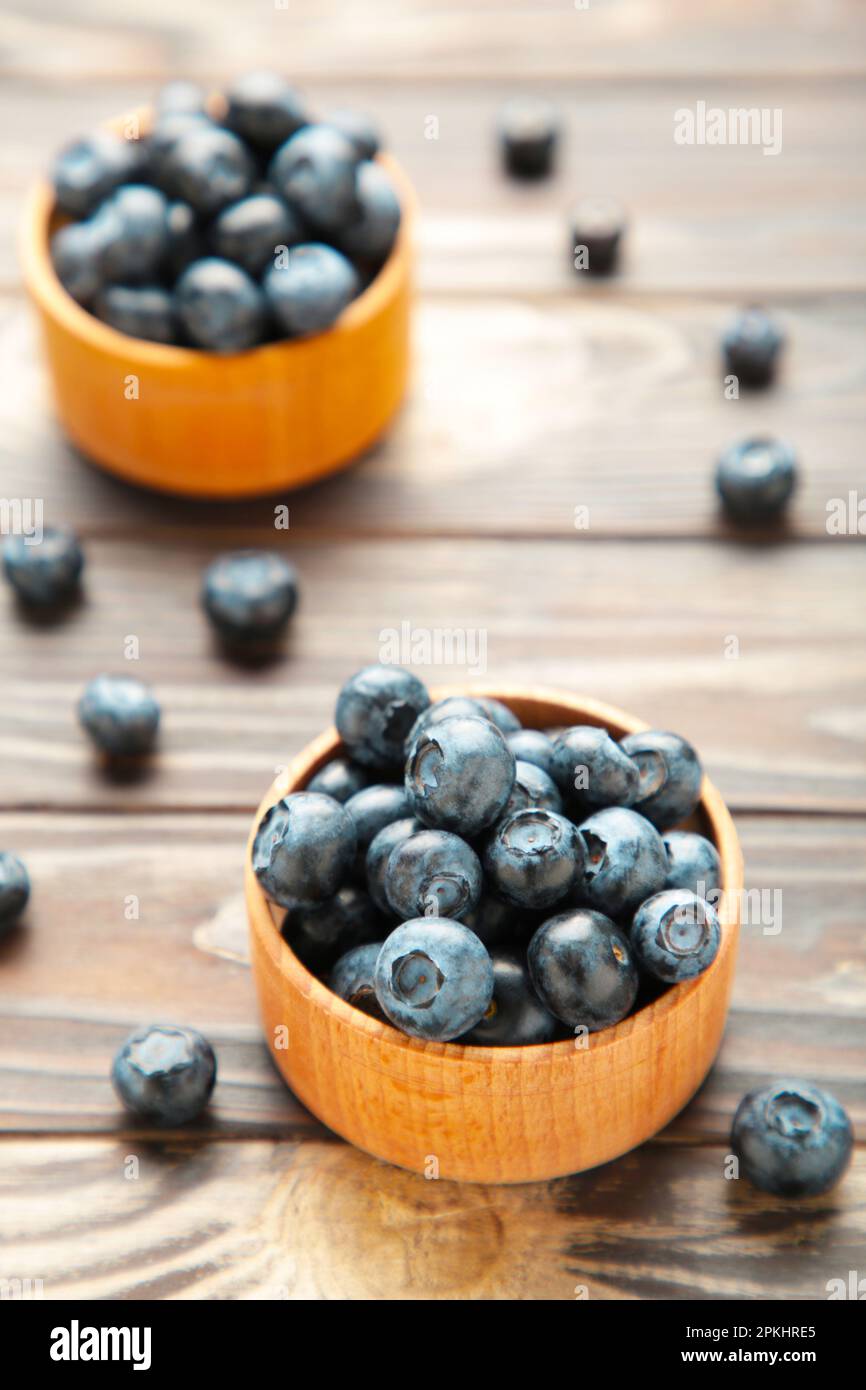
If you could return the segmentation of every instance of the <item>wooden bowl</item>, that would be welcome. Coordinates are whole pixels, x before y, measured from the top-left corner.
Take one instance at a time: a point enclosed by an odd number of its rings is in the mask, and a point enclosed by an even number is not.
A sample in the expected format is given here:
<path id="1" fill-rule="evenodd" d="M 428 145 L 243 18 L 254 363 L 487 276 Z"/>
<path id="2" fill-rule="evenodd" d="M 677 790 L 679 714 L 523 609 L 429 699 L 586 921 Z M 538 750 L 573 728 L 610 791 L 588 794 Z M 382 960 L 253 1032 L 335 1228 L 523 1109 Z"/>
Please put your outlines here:
<path id="1" fill-rule="evenodd" d="M 302 789 L 321 766 L 341 750 L 336 730 L 329 729 L 306 748 L 274 783 L 258 810 L 247 852 L 245 889 L 251 932 L 252 964 L 267 1041 L 280 1072 L 301 1101 L 332 1130 L 371 1154 L 427 1176 L 489 1183 L 543 1180 L 587 1169 L 627 1152 L 661 1130 L 695 1093 L 710 1069 L 721 1041 L 732 985 L 739 925 L 742 858 L 734 824 L 718 792 L 705 777 L 695 826 L 713 840 L 720 852 L 723 896 L 718 908 L 723 930 L 718 957 L 702 977 L 676 987 L 614 1027 L 590 1036 L 588 1048 L 578 1048 L 573 1040 L 520 1048 L 489 1048 L 417 1041 L 349 1006 L 306 970 L 279 934 L 284 911 L 268 902 L 253 873 L 250 856 L 254 831 L 265 811 L 287 793 Z M 527 726 L 543 728 L 583 723 L 606 727 L 616 737 L 648 727 L 642 721 L 605 704 L 551 689 L 479 688 L 438 690 L 433 698 L 456 693 L 488 694 L 503 700 Z"/>
<path id="2" fill-rule="evenodd" d="M 368 288 L 349 306 L 333 329 L 311 338 L 270 344 L 229 356 L 149 342 L 124 335 L 95 318 L 68 295 L 55 274 L 49 251 L 49 239 L 59 222 L 50 185 L 42 181 L 29 193 L 21 231 L 21 257 L 26 285 L 38 313 L 57 412 L 68 437 L 92 460 L 131 482 L 171 493 L 217 498 L 264 494 L 299 486 L 340 469 L 368 448 L 385 430 L 403 399 L 409 368 L 410 294 L 414 193 L 394 160 L 379 156 L 398 188 L 403 215 L 393 254 Z"/>

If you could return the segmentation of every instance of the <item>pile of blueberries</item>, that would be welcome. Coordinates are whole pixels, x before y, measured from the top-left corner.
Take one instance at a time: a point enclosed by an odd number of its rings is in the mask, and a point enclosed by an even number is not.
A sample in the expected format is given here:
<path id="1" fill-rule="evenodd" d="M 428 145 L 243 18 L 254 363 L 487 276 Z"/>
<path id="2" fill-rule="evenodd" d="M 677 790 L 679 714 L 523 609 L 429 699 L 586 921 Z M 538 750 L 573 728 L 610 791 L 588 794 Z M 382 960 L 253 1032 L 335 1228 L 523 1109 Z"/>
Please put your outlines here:
<path id="1" fill-rule="evenodd" d="M 354 112 L 338 111 L 314 122 L 295 89 L 277 73 L 252 73 L 234 82 L 219 110 L 194 83 L 173 82 L 158 95 L 153 126 L 145 137 L 129 140 L 104 129 L 68 145 L 55 161 L 53 180 L 57 210 L 71 219 L 52 236 L 51 253 L 58 278 L 75 300 L 109 325 L 134 337 L 232 354 L 268 341 L 318 334 L 331 326 L 386 262 L 399 229 L 401 210 L 394 184 L 378 158 L 381 137 L 372 121 Z"/>

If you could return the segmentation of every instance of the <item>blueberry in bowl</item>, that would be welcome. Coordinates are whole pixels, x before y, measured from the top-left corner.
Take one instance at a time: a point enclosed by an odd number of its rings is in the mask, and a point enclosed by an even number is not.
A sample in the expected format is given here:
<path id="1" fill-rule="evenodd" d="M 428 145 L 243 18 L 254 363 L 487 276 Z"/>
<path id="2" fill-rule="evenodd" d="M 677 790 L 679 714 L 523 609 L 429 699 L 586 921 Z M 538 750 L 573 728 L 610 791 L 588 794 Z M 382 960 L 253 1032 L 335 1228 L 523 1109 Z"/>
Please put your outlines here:
<path id="1" fill-rule="evenodd" d="M 630 941 L 639 967 L 653 978 L 669 984 L 695 978 L 710 966 L 718 953 L 721 937 L 721 926 L 715 910 L 707 901 L 688 889 L 675 888 L 663 890 L 644 901 L 636 913 L 630 931 Z"/>
<path id="2" fill-rule="evenodd" d="M 384 1013 L 408 1035 L 428 1040 L 447 1041 L 458 1037 L 479 1023 L 490 1005 L 494 983 L 493 966 L 487 950 L 471 930 L 459 922 L 434 916 L 427 916 L 402 923 L 386 938 L 376 962 L 374 981 L 376 997 Z"/>

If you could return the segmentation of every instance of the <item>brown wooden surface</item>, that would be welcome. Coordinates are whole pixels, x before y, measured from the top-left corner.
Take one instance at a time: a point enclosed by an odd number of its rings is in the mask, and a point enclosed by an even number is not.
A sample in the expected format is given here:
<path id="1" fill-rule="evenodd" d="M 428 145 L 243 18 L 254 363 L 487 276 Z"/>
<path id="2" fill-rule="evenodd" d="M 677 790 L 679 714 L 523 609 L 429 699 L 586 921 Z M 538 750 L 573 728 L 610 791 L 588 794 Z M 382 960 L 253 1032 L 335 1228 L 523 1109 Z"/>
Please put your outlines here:
<path id="1" fill-rule="evenodd" d="M 57 629 L 31 627 L 0 597 L 0 841 L 25 855 L 36 885 L 26 927 L 0 949 L 0 1227 L 6 1239 L 2 1275 L 45 1279 L 46 1296 L 573 1298 L 580 1283 L 596 1298 L 824 1297 L 826 1280 L 862 1263 L 866 1202 L 862 1146 L 844 1186 L 808 1212 L 720 1179 L 731 1112 L 744 1089 L 791 1070 L 826 1082 L 849 1107 L 862 1141 L 866 1112 L 864 561 L 861 538 L 826 535 L 826 502 L 863 487 L 865 230 L 863 6 L 754 3 L 569 5 L 380 3 L 356 13 L 304 1 L 265 15 L 234 3 L 64 6 L 45 0 L 0 6 L 6 81 L 0 101 L 0 496 L 44 496 L 48 519 L 74 521 L 89 542 L 87 603 Z M 719 1063 L 701 1094 L 655 1142 L 594 1174 L 511 1191 L 428 1183 L 365 1158 L 327 1134 L 277 1081 L 260 1040 L 245 953 L 240 872 L 247 821 L 274 772 L 325 722 L 339 680 L 377 652 L 380 629 L 411 623 L 487 629 L 489 678 L 563 684 L 624 706 L 692 736 L 738 818 L 749 886 L 783 890 L 784 927 L 776 937 L 745 927 L 732 1012 Z M 164 75 L 198 72 L 208 80 L 279 58 L 325 106 L 343 99 L 376 109 L 423 202 L 415 389 L 393 438 L 349 474 L 295 496 L 224 508 L 145 497 L 91 470 L 56 434 L 14 263 L 16 222 L 27 181 L 66 136 L 149 97 Z M 290 551 L 304 578 L 303 604 L 282 662 L 252 673 L 224 663 L 195 611 L 201 563 L 223 545 L 269 538 L 274 500 L 291 505 Z M 124 1030 L 153 1016 L 191 1023 L 213 1036 L 222 1069 L 213 1114 L 200 1128 L 153 1143 L 118 1112 L 105 1073 Z M 119 664 L 130 632 L 166 709 L 164 749 L 148 778 L 120 786 L 100 776 L 74 728 L 73 700 L 91 673 Z M 711 461 L 728 440 L 758 428 L 788 436 L 802 458 L 804 478 L 783 543 L 742 543 L 721 525 L 711 493 Z M 569 135 L 555 180 L 526 190 L 501 179 L 490 134 L 498 105 L 522 81 L 561 103 Z M 783 378 L 771 396 L 724 401 L 716 358 L 718 332 L 738 303 L 769 300 L 792 337 Z M 564 259 L 564 209 L 582 191 L 617 193 L 634 218 L 622 277 L 609 285 L 574 284 Z M 753 149 L 677 149 L 670 138 L 674 110 L 696 102 L 783 108 L 784 146 L 775 160 Z M 575 506 L 589 506 L 590 531 L 574 531 Z M 127 1154 L 142 1160 L 137 1182 L 122 1176 Z M 140 920 L 125 920 L 127 895 L 140 896 Z M 424 139 L 427 115 L 439 116 L 440 140 Z M 724 658 L 728 636 L 740 639 L 739 659 Z"/>

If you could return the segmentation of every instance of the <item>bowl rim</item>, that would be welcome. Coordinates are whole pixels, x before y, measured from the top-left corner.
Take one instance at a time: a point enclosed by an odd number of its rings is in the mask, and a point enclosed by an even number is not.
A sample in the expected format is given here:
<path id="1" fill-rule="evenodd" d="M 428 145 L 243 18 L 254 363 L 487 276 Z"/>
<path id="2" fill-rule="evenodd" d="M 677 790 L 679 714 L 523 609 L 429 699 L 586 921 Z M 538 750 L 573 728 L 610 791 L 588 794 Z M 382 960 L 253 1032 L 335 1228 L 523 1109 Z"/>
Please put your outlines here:
<path id="1" fill-rule="evenodd" d="M 27 192 L 19 228 L 19 255 L 25 286 L 42 311 L 94 351 L 128 360 L 134 355 L 141 363 L 181 371 L 205 365 L 211 370 L 236 369 L 239 361 L 268 365 L 304 351 L 312 343 L 347 338 L 372 321 L 393 298 L 407 272 L 418 202 L 412 184 L 398 162 L 385 151 L 375 157 L 390 175 L 397 189 L 401 210 L 400 225 L 391 254 L 368 286 L 350 303 L 333 326 L 319 334 L 262 344 L 239 353 L 224 354 L 173 344 L 162 344 L 128 335 L 104 323 L 73 299 L 56 276 L 50 253 L 50 237 L 59 216 L 50 182 L 43 176 Z M 148 132 L 154 108 L 146 105 L 103 122 L 103 127 L 118 133 L 129 120 L 138 120 L 141 136 Z"/>
<path id="2" fill-rule="evenodd" d="M 549 1065 L 554 1060 L 580 1056 L 586 1049 L 576 1048 L 573 1037 L 550 1043 L 505 1047 L 481 1046 L 415 1039 L 359 1010 L 337 996 L 302 964 L 282 936 L 275 916 L 286 911 L 266 897 L 252 869 L 252 849 L 257 828 L 266 811 L 289 792 L 303 790 L 310 778 L 327 762 L 345 750 L 335 727 L 331 726 L 304 747 L 274 781 L 256 811 L 245 851 L 245 890 L 251 934 L 257 932 L 265 921 L 273 934 L 272 942 L 263 941 L 273 965 L 288 985 L 307 997 L 312 1006 L 327 1009 L 338 1021 L 370 1041 L 397 1051 L 417 1052 L 457 1066 L 468 1062 Z M 590 1035 L 592 1054 L 616 1046 L 625 1036 L 649 1035 L 659 1020 L 681 1008 L 693 992 L 705 987 L 737 945 L 743 872 L 742 854 L 734 822 L 721 795 L 704 772 L 697 811 L 707 822 L 721 859 L 722 893 L 717 909 L 722 931 L 719 951 L 709 968 L 696 978 L 667 988 L 659 997 L 611 1027 Z M 456 694 L 489 696 L 509 705 L 510 701 L 579 705 L 584 722 L 609 729 L 620 728 L 625 732 L 640 732 L 653 726 L 619 708 L 586 696 L 551 687 L 526 687 L 498 684 L 463 684 L 430 689 L 431 702 Z"/>

